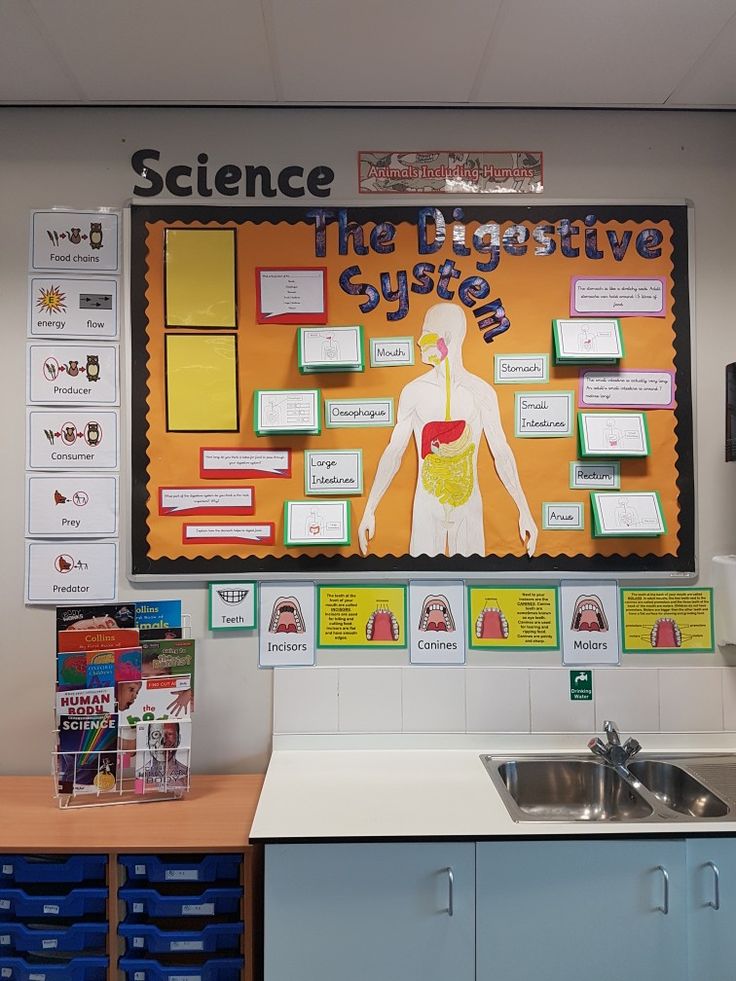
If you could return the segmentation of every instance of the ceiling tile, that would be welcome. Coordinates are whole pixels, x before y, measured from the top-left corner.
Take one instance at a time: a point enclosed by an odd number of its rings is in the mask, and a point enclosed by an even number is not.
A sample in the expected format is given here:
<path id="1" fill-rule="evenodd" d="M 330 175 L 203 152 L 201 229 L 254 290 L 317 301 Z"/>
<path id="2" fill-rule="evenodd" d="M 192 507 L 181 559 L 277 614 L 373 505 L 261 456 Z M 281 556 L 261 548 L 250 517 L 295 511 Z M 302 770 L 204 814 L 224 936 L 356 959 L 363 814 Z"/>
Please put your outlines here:
<path id="1" fill-rule="evenodd" d="M 81 92 L 56 56 L 52 47 L 38 29 L 38 24 L 26 0 L 0 0 L 0 103 L 50 102 L 79 101 Z"/>
<path id="2" fill-rule="evenodd" d="M 720 33 L 712 45 L 692 70 L 674 90 L 667 104 L 672 105 L 736 107 L 736 15 Z"/>
<path id="3" fill-rule="evenodd" d="M 175 102 L 198 103 L 275 100 L 276 92 L 272 76 L 260 3 L 256 0 L 154 0 L 63 0 L 30 0 L 61 55 L 82 84 L 86 99 L 102 102 Z"/>
<path id="4" fill-rule="evenodd" d="M 478 102 L 545 106 L 564 105 L 661 105 L 736 11 L 736 0 L 700 0 L 696 3 L 667 0 L 599 0 L 583 3 L 578 0 L 505 0 L 475 95 Z"/>
<path id="5" fill-rule="evenodd" d="M 272 0 L 273 37 L 285 101 L 299 102 L 396 103 L 436 103 L 467 101 L 501 0 L 419 0 L 312 0 L 295 4 L 292 0 Z"/>

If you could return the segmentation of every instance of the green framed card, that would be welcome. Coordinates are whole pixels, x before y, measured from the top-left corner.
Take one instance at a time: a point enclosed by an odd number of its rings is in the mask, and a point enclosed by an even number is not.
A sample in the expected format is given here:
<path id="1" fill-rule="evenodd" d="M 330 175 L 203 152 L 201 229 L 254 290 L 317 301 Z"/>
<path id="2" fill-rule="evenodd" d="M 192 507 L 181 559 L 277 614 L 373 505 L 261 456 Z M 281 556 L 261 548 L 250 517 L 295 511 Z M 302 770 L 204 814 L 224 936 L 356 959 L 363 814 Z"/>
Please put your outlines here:
<path id="1" fill-rule="evenodd" d="M 623 358 L 625 353 L 623 335 L 620 320 L 613 318 L 569 318 L 552 320 L 554 357 L 556 364 L 587 364 L 591 363 L 608 364 L 616 363 Z"/>
<path id="2" fill-rule="evenodd" d="M 288 547 L 319 546 L 330 547 L 349 545 L 351 540 L 351 523 L 350 502 L 346 500 L 324 501 L 318 500 L 308 501 L 284 501 L 284 544 Z"/>
<path id="3" fill-rule="evenodd" d="M 321 431 L 321 393 L 319 389 L 255 390 L 254 395 L 254 431 L 258 436 L 277 435 L 319 435 Z"/>
<path id="4" fill-rule="evenodd" d="M 591 492 L 591 503 L 593 530 L 593 537 L 657 537 L 666 533 L 667 529 L 660 497 L 656 490 L 646 492 Z"/>
<path id="5" fill-rule="evenodd" d="M 258 585 L 255 581 L 241 582 L 227 582 L 209 583 L 209 631 L 258 629 Z"/>
<path id="6" fill-rule="evenodd" d="M 333 327 L 300 327 L 298 331 L 297 347 L 299 371 L 303 374 L 349 372 L 363 372 L 365 367 L 364 354 L 363 329 L 361 325 Z"/>
<path id="7" fill-rule="evenodd" d="M 582 457 L 647 457 L 650 453 L 650 442 L 646 415 L 642 412 L 578 412 L 579 447 Z"/>

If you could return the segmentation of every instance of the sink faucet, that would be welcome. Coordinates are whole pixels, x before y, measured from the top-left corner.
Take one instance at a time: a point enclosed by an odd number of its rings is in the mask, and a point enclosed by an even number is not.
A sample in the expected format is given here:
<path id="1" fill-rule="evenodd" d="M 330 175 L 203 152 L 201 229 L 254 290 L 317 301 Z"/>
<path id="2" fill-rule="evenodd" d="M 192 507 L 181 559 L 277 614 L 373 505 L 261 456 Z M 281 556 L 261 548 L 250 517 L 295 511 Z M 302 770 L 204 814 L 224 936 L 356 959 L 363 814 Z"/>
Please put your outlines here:
<path id="1" fill-rule="evenodd" d="M 606 737 L 606 744 L 599 736 L 589 740 L 588 747 L 594 754 L 599 756 L 611 765 L 621 775 L 628 779 L 632 779 L 632 775 L 627 767 L 628 761 L 641 750 L 641 745 L 636 739 L 630 738 L 622 745 L 616 724 L 612 721 L 606 720 L 603 724 L 603 730 Z"/>

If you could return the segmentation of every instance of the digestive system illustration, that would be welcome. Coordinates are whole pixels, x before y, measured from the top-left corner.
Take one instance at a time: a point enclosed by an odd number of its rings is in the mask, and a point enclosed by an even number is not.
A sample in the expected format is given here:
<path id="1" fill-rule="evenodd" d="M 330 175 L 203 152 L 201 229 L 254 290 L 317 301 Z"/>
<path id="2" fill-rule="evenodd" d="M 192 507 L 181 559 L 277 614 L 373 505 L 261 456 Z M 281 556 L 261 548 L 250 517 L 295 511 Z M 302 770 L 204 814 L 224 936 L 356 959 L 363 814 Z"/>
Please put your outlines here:
<path id="1" fill-rule="evenodd" d="M 390 642 L 399 640 L 400 629 L 397 618 L 390 609 L 388 601 L 378 600 L 376 608 L 370 615 L 366 625 L 366 639 L 370 642 Z"/>
<path id="2" fill-rule="evenodd" d="M 423 602 L 419 620 L 418 629 L 423 632 L 453 632 L 455 628 L 455 622 L 449 602 L 445 596 L 441 594 L 427 596 Z"/>
<path id="3" fill-rule="evenodd" d="M 596 595 L 582 595 L 577 598 L 573 611 L 571 629 L 580 632 L 607 632 L 609 628 L 608 622 L 602 602 Z"/>
<path id="4" fill-rule="evenodd" d="M 485 597 L 484 605 L 475 622 L 475 636 L 480 639 L 507 639 L 509 635 L 509 628 L 508 621 L 501 609 L 495 597 Z"/>
<path id="5" fill-rule="evenodd" d="M 303 614 L 298 600 L 295 596 L 278 597 L 274 604 L 269 622 L 269 633 L 275 634 L 288 633 L 306 633 L 306 626 Z"/>

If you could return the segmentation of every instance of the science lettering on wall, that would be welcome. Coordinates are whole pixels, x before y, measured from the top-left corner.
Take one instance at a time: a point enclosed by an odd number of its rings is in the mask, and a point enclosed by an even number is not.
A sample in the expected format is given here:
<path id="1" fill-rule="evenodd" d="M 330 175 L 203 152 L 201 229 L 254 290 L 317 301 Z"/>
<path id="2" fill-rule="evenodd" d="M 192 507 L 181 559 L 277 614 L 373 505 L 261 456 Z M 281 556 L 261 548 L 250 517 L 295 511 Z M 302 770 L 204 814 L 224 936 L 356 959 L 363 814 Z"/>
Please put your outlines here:
<path id="1" fill-rule="evenodd" d="M 660 205 L 389 207 L 377 204 L 369 208 L 311 207 L 134 206 L 132 210 L 132 357 L 141 370 L 133 373 L 133 575 L 291 575 L 323 578 L 331 572 L 484 576 L 496 570 L 530 577 L 538 572 L 687 573 L 694 569 L 694 509 L 686 209 Z M 610 524 L 610 503 L 592 496 L 615 491 L 624 495 L 655 494 L 662 520 L 655 539 Z M 187 520 L 186 507 L 150 508 L 166 487 L 193 495 L 202 482 L 222 486 L 217 523 Z M 149 191 L 170 180 L 181 188 L 213 179 L 208 159 L 187 171 L 158 169 L 154 156 Z M 239 521 L 233 481 L 257 481 L 248 522 Z M 181 246 L 191 259 L 183 282 L 169 258 Z M 174 438 L 177 442 L 177 480 L 168 473 Z M 329 500 L 344 513 L 328 520 Z M 645 482 L 640 457 L 648 456 Z"/>

